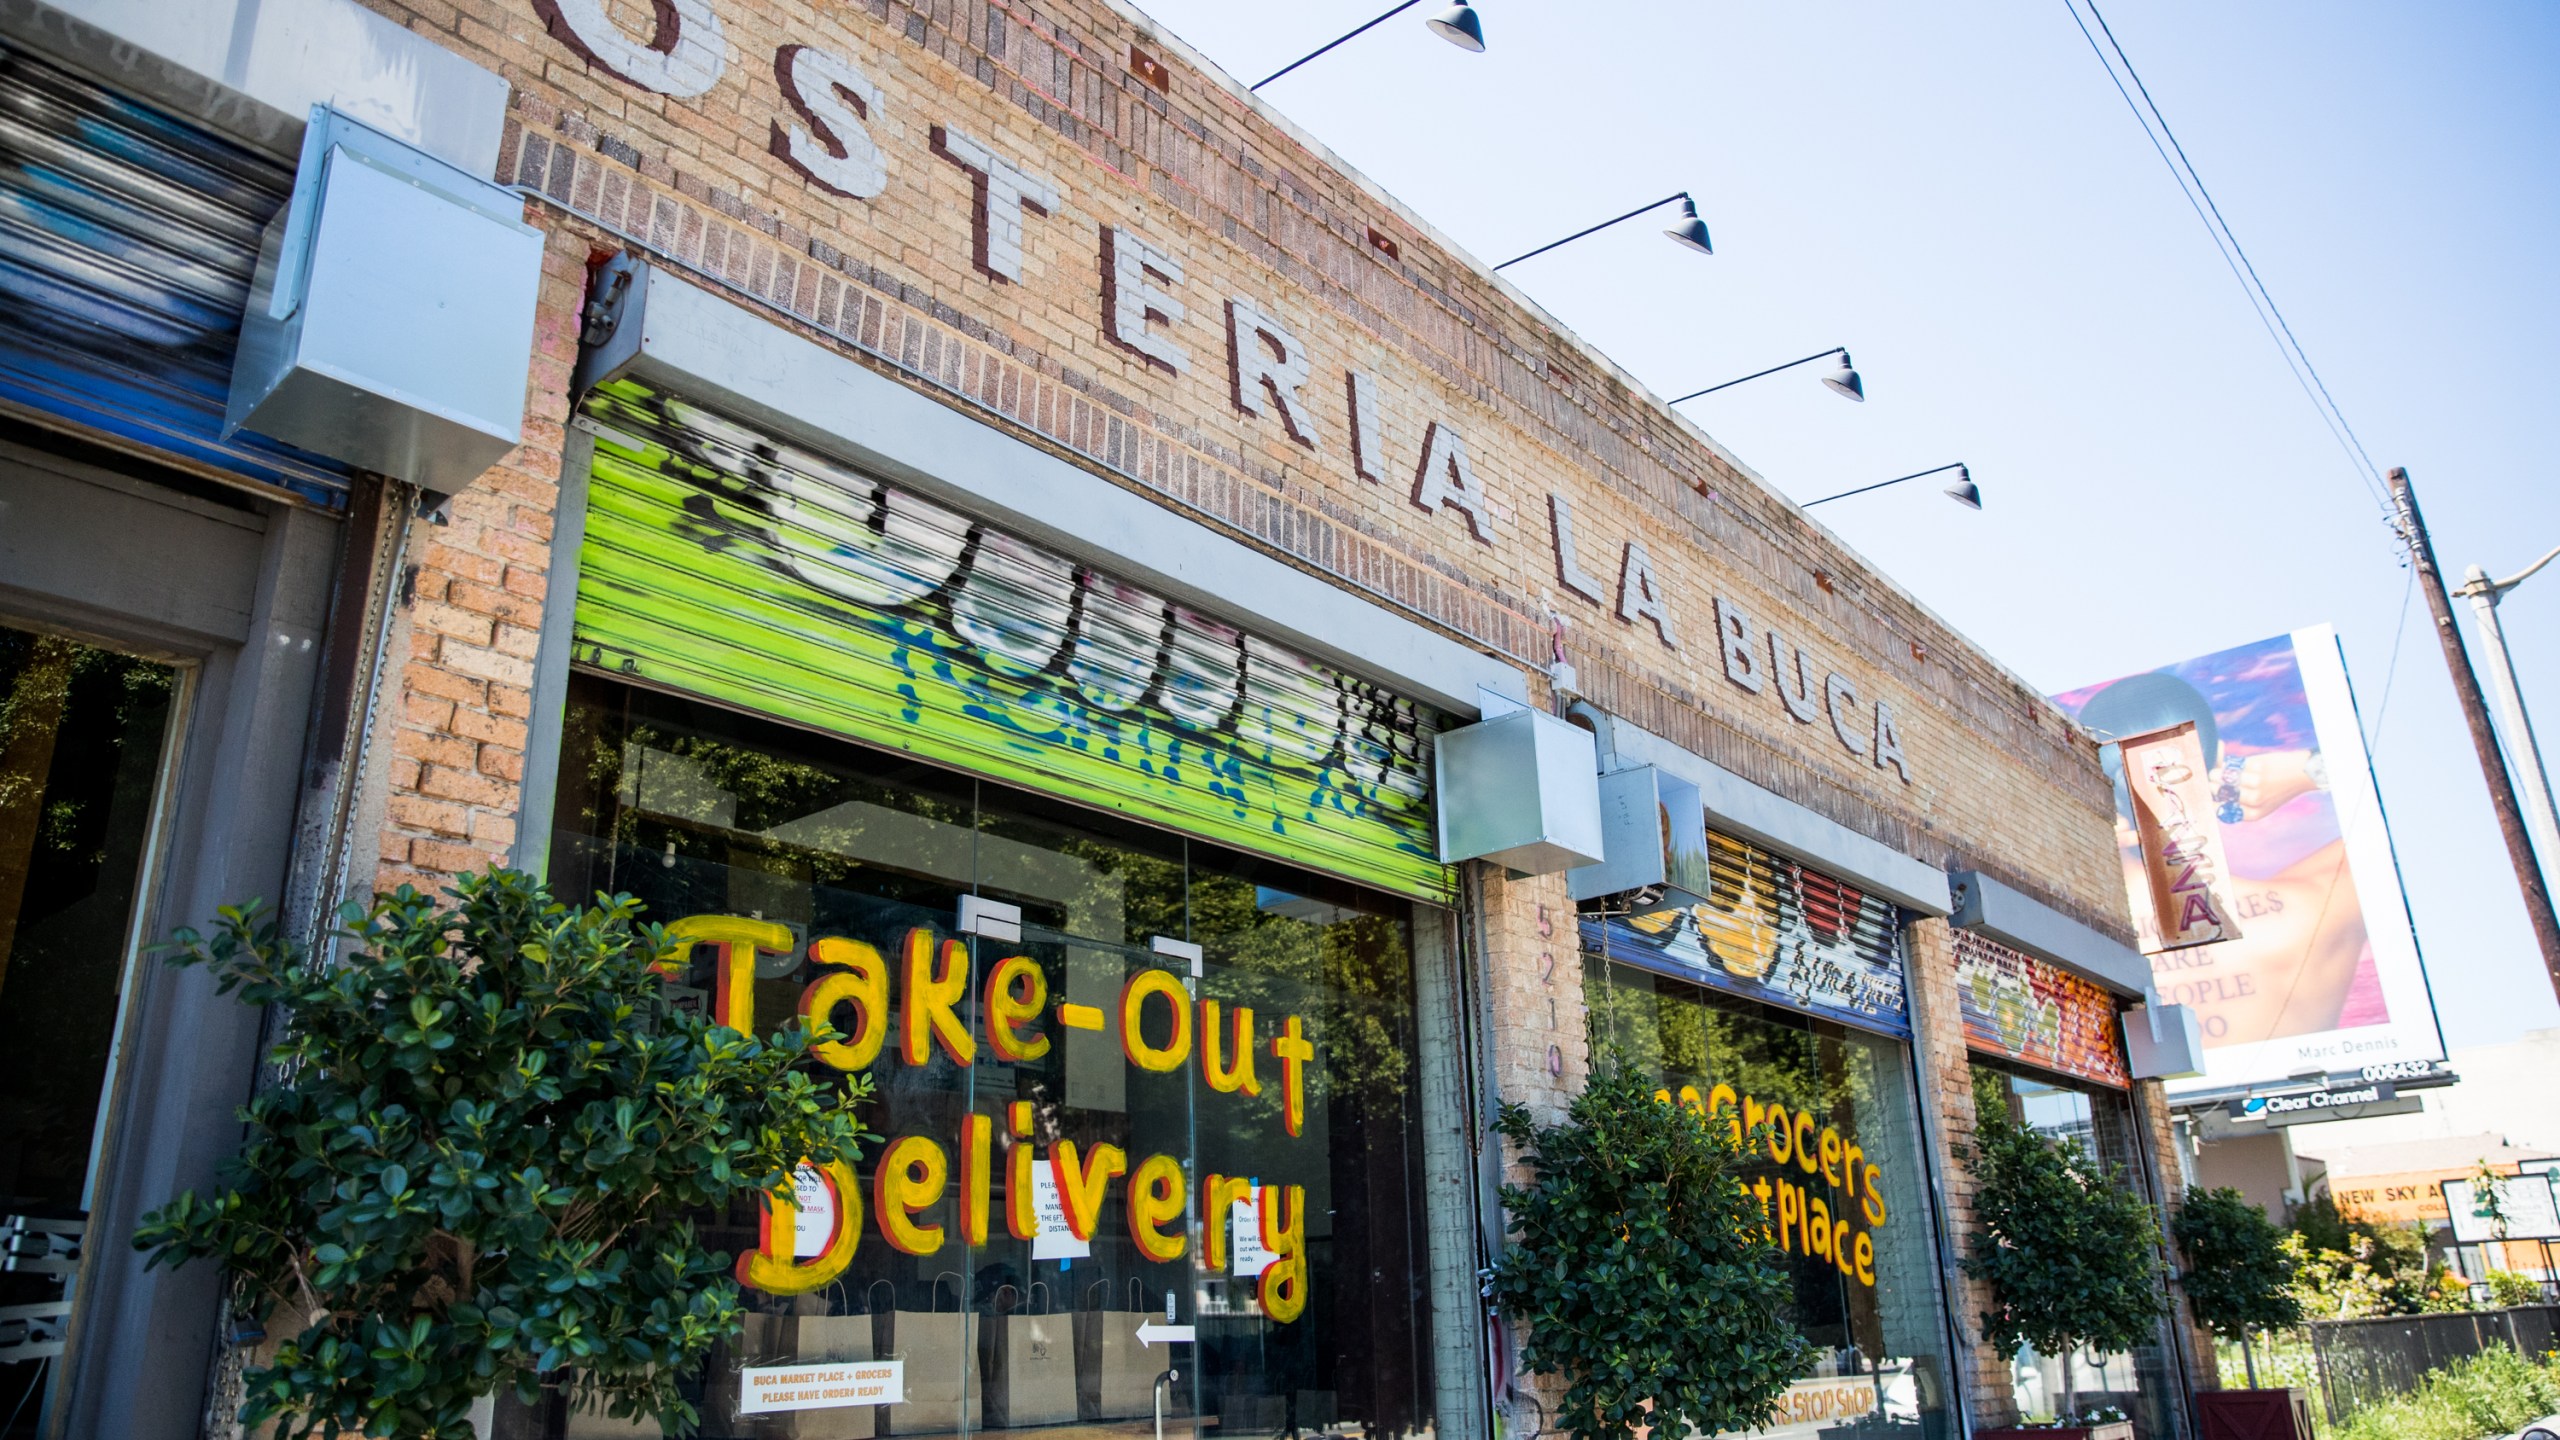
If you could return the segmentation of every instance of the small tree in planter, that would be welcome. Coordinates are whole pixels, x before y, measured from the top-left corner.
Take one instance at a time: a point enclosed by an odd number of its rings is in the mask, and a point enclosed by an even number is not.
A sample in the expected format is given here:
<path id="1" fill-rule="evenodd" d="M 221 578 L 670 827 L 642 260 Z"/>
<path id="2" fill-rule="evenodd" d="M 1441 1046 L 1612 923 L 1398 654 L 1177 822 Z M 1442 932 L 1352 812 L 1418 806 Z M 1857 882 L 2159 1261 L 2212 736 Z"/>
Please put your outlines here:
<path id="1" fill-rule="evenodd" d="M 472 1402 L 504 1384 L 530 1402 L 545 1384 L 566 1385 L 574 1403 L 688 1434 L 698 1419 L 677 1381 L 742 1320 L 726 1256 L 704 1250 L 686 1216 L 759 1191 L 781 1191 L 798 1163 L 850 1159 L 863 1136 L 852 1112 L 869 1084 L 817 1085 L 799 1065 L 816 1035 L 794 1025 L 768 1041 L 742 1034 L 670 1001 L 657 965 L 673 947 L 629 897 L 565 908 L 527 875 L 498 870 L 457 881 L 448 911 L 408 887 L 346 914 L 358 952 L 339 966 L 315 967 L 253 906 L 224 910 L 214 935 L 178 932 L 173 964 L 205 966 L 249 1004 L 279 1008 L 285 1037 L 271 1055 L 287 1077 L 241 1112 L 250 1133 L 212 1197 L 188 1193 L 146 1219 L 134 1242 L 157 1264 L 216 1259 L 297 1331 L 245 1377 L 244 1423 L 276 1422 L 280 1436 L 465 1437 Z"/>
<path id="2" fill-rule="evenodd" d="M 1515 1236 L 1492 1275 L 1492 1298 L 1525 1326 L 1524 1366 L 1568 1381 L 1557 1427 L 1580 1440 L 1619 1440 L 1649 1426 L 1657 1436 L 1757 1430 L 1811 1355 L 1807 1343 L 1781 1313 L 1793 1293 L 1783 1255 L 1768 1237 L 1768 1217 L 1743 1185 L 1747 1154 L 1733 1143 L 1725 1120 L 1655 1098 L 1655 1086 L 1613 1056 L 1605 1058 L 1561 1125 L 1540 1129 L 1518 1105 L 1505 1106 L 1498 1128 L 1528 1154 L 1535 1182 L 1502 1191 Z"/>
<path id="3" fill-rule="evenodd" d="M 2121 1167 L 2103 1166 L 2074 1140 L 2058 1143 L 1994 1110 L 1982 1113 L 1969 1157 L 1974 1165 L 1976 1234 L 1963 1265 L 1968 1274 L 1989 1283 L 1996 1307 L 1984 1316 L 1986 1337 L 2002 1354 L 2014 1358 L 2025 1344 L 2063 1360 L 2065 1416 L 2073 1410 L 2072 1356 L 2084 1347 L 2118 1353 L 2151 1338 L 2166 1307 L 2158 1286 L 2160 1233 L 2156 1220 Z"/>
<path id="4" fill-rule="evenodd" d="M 2229 1187 L 2208 1191 L 2191 1186 L 2172 1229 L 2187 1266 L 2182 1284 L 2195 1320 L 2216 1335 L 2241 1344 L 2251 1389 L 2257 1384 L 2250 1339 L 2251 1331 L 2299 1325 L 2303 1309 L 2292 1289 L 2294 1267 L 2283 1246 L 2284 1234 L 2260 1208 Z"/>

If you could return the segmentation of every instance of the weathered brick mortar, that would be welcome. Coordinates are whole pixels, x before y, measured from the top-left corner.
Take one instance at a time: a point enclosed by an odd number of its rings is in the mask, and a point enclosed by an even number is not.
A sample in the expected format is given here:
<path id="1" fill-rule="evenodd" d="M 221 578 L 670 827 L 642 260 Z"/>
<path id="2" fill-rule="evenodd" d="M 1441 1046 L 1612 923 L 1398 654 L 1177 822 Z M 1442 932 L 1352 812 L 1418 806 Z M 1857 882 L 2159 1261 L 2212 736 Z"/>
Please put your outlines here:
<path id="1" fill-rule="evenodd" d="M 687 267 L 728 280 L 816 328 L 895 360 L 1069 451 L 1104 464 L 1302 562 L 1408 604 L 1470 639 L 1517 657 L 1542 637 L 1517 594 L 1471 595 L 1484 583 L 1435 556 L 1378 534 L 1379 527 L 1318 493 L 1318 514 L 1256 487 L 1288 491 L 1288 477 L 1186 427 L 1163 426 L 1160 434 L 1131 428 L 1158 419 L 1080 372 L 1014 346 L 984 322 L 937 303 L 899 315 L 887 301 L 919 299 L 916 288 L 814 240 L 810 252 L 846 279 L 757 244 L 718 222 L 671 226 L 667 199 L 643 182 L 602 173 L 611 162 L 517 128 L 500 175 L 571 203 L 584 196 L 596 220 L 617 231 L 676 235 L 672 256 Z M 1958 853 L 1921 821 L 1842 801 L 1859 778 L 1804 749 L 1753 751 L 1753 738 L 1705 724 L 1705 699 L 1658 675 L 1628 675 L 1612 653 L 1571 646 L 1585 668 L 1584 690 L 1596 700 L 1845 823 L 1916 854 Z M 1953 690 L 1953 670 L 1923 667 L 1941 700 Z M 2041 712 L 2024 706 L 1996 712 L 1976 705 L 1970 720 L 2006 713 L 2032 724 Z M 928 318 L 988 347 L 986 352 L 965 348 L 924 321 Z M 2015 882 L 2032 891 L 2050 890 L 2039 876 L 2016 872 Z M 1102 417 L 1082 397 L 1090 395 L 1121 414 Z M 715 192 L 708 203 L 725 212 L 740 208 Z M 1246 468 L 1241 479 L 1208 468 Z M 1077 392 L 1073 397 L 1051 393 L 1052 383 Z"/>

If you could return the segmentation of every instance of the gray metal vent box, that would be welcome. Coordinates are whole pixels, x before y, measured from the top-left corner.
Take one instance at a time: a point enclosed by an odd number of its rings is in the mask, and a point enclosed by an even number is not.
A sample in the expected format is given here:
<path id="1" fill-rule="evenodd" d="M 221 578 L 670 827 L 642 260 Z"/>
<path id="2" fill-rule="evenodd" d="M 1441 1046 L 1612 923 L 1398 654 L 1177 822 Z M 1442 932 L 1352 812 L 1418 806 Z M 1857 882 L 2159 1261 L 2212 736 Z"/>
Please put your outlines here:
<path id="1" fill-rule="evenodd" d="M 2155 1002 L 2121 1012 L 2131 1078 L 2170 1080 L 2193 1078 L 2203 1074 L 2205 1064 L 2199 1018 L 2193 1008 L 2183 1005 L 2162 1005 Z"/>
<path id="2" fill-rule="evenodd" d="M 267 227 L 232 378 L 225 431 L 248 430 L 447 494 L 466 486 L 520 441 L 543 250 L 541 233 L 522 221 L 522 202 L 508 192 L 321 106 L 315 108 L 304 138 L 292 199 Z"/>
<path id="3" fill-rule="evenodd" d="M 1591 733 L 1538 710 L 1522 710 L 1439 735 L 1435 744 L 1440 859 L 1445 863 L 1484 858 L 1525 874 L 1549 874 L 1598 861 L 1604 856 L 1595 742 Z"/>
<path id="4" fill-rule="evenodd" d="M 1701 793 L 1696 786 L 1654 766 L 1637 766 L 1598 777 L 1605 855 L 1601 862 L 1568 871 L 1569 894 L 1577 901 L 1641 892 L 1666 908 L 1708 903 L 1709 869 L 1705 815 Z"/>

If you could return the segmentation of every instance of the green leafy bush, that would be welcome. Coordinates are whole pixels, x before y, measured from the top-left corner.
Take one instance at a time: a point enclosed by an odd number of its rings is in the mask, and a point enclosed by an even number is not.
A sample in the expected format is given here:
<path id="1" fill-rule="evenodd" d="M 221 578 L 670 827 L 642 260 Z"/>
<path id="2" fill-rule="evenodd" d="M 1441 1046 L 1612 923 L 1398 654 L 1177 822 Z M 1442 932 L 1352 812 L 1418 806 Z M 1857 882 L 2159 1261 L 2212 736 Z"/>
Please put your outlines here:
<path id="1" fill-rule="evenodd" d="M 2541 1281 L 2520 1273 L 2491 1269 L 2484 1277 L 2490 1293 L 2490 1304 L 2495 1307 L 2504 1307 L 2539 1304 L 2543 1301 Z"/>
<path id="2" fill-rule="evenodd" d="M 702 1247 L 686 1215 L 784 1186 L 800 1160 L 851 1159 L 863 1136 L 852 1112 L 868 1085 L 818 1084 L 798 1066 L 814 1036 L 796 1025 L 763 1042 L 672 1003 L 654 966 L 673 946 L 626 895 L 580 909 L 559 905 L 528 875 L 496 871 L 458 881 L 448 911 L 408 887 L 345 915 L 356 953 L 331 968 L 312 965 L 255 906 L 224 910 L 214 935 L 178 932 L 173 964 L 206 966 L 247 1004 L 278 1007 L 286 1036 L 271 1054 L 287 1078 L 241 1112 L 249 1136 L 211 1197 L 189 1193 L 147 1218 L 133 1242 L 157 1263 L 219 1260 L 295 1331 L 246 1380 L 245 1423 L 276 1422 L 280 1436 L 463 1437 L 472 1400 L 505 1384 L 530 1401 L 546 1383 L 566 1387 L 574 1403 L 688 1432 L 698 1419 L 676 1384 L 743 1315 L 725 1257 Z"/>
<path id="3" fill-rule="evenodd" d="M 2560 1411 L 2560 1374 L 2551 1355 L 2533 1361 L 2500 1346 L 2463 1359 L 2426 1377 L 2416 1391 L 2359 1410 L 2334 1432 L 2334 1440 L 2475 1440 L 2511 1432 L 2540 1417 Z"/>
<path id="4" fill-rule="evenodd" d="M 1782 1312 L 1793 1294 L 1784 1256 L 1768 1236 L 1768 1217 L 1743 1185 L 1748 1160 L 1722 1120 L 1656 1098 L 1654 1085 L 1612 1055 L 1597 1068 L 1561 1126 L 1538 1128 L 1520 1106 L 1506 1106 L 1498 1128 L 1528 1154 L 1535 1183 L 1502 1191 L 1515 1235 L 1492 1276 L 1492 1298 L 1525 1326 L 1524 1363 L 1529 1370 L 1562 1376 L 1569 1385 L 1556 1426 L 1581 1440 L 1629 1436 L 1650 1425 L 1656 1434 L 1721 1433 L 1764 1427 L 1774 1403 L 1810 1359 L 1809 1347 Z"/>
<path id="5" fill-rule="evenodd" d="M 2296 1260 L 2296 1290 L 2310 1319 L 2359 1318 L 2422 1313 L 2444 1309 L 2443 1264 L 2429 1260 L 2424 1226 L 2388 1225 L 2344 1218 L 2330 1196 L 2322 1195 L 2298 1208 L 2289 1227 L 2301 1242 Z"/>
<path id="6" fill-rule="evenodd" d="M 2263 1211 L 2230 1187 L 2209 1191 L 2190 1186 L 2172 1230 L 2187 1265 L 2182 1281 L 2195 1320 L 2223 1338 L 2242 1341 L 2252 1331 L 2296 1325 L 2303 1319 L 2300 1299 L 2290 1290 L 2294 1269 L 2282 1247 L 2283 1233 Z"/>
<path id="7" fill-rule="evenodd" d="M 2065 1361 L 2065 1411 L 2070 1407 L 2069 1358 L 2085 1347 L 2112 1354 L 2154 1339 L 2166 1304 L 2159 1286 L 2159 1230 L 2154 1215 L 2121 1167 L 2103 1166 L 2075 1141 L 2056 1142 L 1994 1110 L 1984 1109 L 1967 1156 L 1974 1166 L 1976 1231 L 1963 1268 L 1991 1287 L 1995 1307 L 1984 1315 L 1986 1337 L 2000 1353 L 2014 1358 L 2025 1344 Z"/>

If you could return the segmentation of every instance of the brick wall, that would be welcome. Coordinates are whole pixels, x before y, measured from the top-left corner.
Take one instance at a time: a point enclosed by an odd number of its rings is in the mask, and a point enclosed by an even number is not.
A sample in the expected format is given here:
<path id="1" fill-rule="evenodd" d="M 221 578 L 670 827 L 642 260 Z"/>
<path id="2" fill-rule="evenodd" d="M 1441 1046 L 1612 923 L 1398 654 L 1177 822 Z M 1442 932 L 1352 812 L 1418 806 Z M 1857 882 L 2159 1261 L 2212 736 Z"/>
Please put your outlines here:
<path id="1" fill-rule="evenodd" d="M 1504 285 L 1443 246 L 1426 226 L 1131 14 L 1099 0 L 1030 7 L 1007 0 L 713 0 L 727 64 L 706 93 L 677 100 L 610 76 L 548 30 L 534 0 L 367 0 L 380 11 L 506 76 L 517 92 L 498 177 L 546 196 L 529 212 L 560 236 L 534 388 L 539 429 L 522 454 L 459 502 L 439 559 L 420 568 L 420 653 L 402 678 L 417 712 L 389 868 L 431 874 L 495 850 L 510 806 L 504 736 L 451 731 L 437 701 L 503 721 L 530 653 L 516 620 L 474 606 L 539 579 L 574 318 L 574 271 L 589 243 L 626 244 L 1020 436 L 1500 655 L 1543 664 L 1552 605 L 1590 699 L 1906 853 L 1981 866 L 2089 921 L 2120 927 L 2107 798 L 2086 744 L 2061 716 Z M 1724 677 L 1711 603 L 1727 595 L 1897 714 L 1913 778 L 1908 786 Z M 785 97 L 774 60 L 792 44 L 840 55 L 878 86 L 866 122 L 886 164 L 885 187 L 865 200 L 831 194 L 775 153 L 777 130 L 805 123 Z M 1186 317 L 1157 331 L 1190 354 L 1180 375 L 1110 342 L 1098 238 L 1121 226 L 1179 262 Z M 975 263 L 973 179 L 932 140 L 936 126 L 958 133 L 1056 186 L 1055 214 L 1025 214 L 1018 283 Z M 1225 300 L 1242 296 L 1290 330 L 1314 363 L 1303 394 L 1317 443 L 1301 444 L 1267 398 L 1249 415 L 1232 395 Z M 1432 426 L 1463 435 L 1494 541 L 1481 544 L 1457 510 L 1418 511 L 1409 495 Z M 1677 648 L 1611 610 L 1627 541 L 1649 554 L 1673 611 Z M 1568 499 L 1601 601 L 1562 585 L 1549 542 L 1549 493 Z M 1354 464 L 1345 387 L 1353 370 L 1375 378 L 1385 463 Z M 644 41 L 656 7 L 616 0 L 607 11 Z M 1128 67 L 1133 45 L 1170 67 L 1161 91 Z"/>
<path id="2" fill-rule="evenodd" d="M 573 232 L 554 230 L 546 247 L 523 444 L 435 515 L 410 524 L 392 684 L 376 737 L 389 754 L 370 779 L 380 812 L 378 889 L 409 883 L 432 891 L 454 874 L 503 860 L 517 837 L 536 648 L 539 643 L 569 387 L 590 244 Z"/>
<path id="3" fill-rule="evenodd" d="M 1967 1156 L 1976 1132 L 1976 1111 L 1971 1083 L 1969 1051 L 1959 1013 L 1952 931 L 1943 921 L 1919 921 L 1905 929 L 1915 1013 L 1924 1020 L 1914 1042 L 1923 1049 L 1921 1068 L 1933 1083 L 1922 1102 L 1930 1107 L 1946 1152 L 1938 1155 L 1942 1220 L 1957 1256 L 1962 1256 L 1974 1230 L 1975 1186 Z M 2008 1360 L 1983 1339 L 1983 1318 L 1994 1306 L 1987 1283 L 1961 1276 L 1951 1296 L 1957 1329 L 1972 1345 L 1961 1361 L 1969 1367 L 1976 1423 L 1991 1426 L 2010 1424 L 2018 1417 Z"/>
<path id="4" fill-rule="evenodd" d="M 1695 429 L 1283 122 L 1109 0 L 709 0 L 725 29 L 723 75 L 697 98 L 659 96 L 594 68 L 547 27 L 533 0 L 365 0 L 376 9 L 502 74 L 516 87 L 497 177 L 528 192 L 527 217 L 550 232 L 524 447 L 412 533 L 404 646 L 380 731 L 381 884 L 426 883 L 499 857 L 513 844 L 580 300 L 590 258 L 623 247 L 1071 463 L 1531 670 L 1547 662 L 1554 621 L 1591 701 L 1903 853 L 1982 869 L 2112 934 L 2127 936 L 2109 796 L 2091 747 L 2053 707 L 1859 560 Z M 1570 901 L 1558 876 L 1518 881 L 1482 876 L 1478 914 L 1490 1045 L 1500 1093 L 1555 1118 L 1589 1064 Z M 1728 679 L 1717 637 L 1718 596 L 1779 628 L 1857 691 L 1895 709 L 1910 782 Z M 774 152 L 779 131 L 809 122 L 784 99 L 775 56 L 797 44 L 855 63 L 878 91 L 863 107 L 887 177 L 867 200 L 832 195 Z M 1115 226 L 1142 237 L 1181 267 L 1185 318 L 1150 331 L 1189 352 L 1178 375 L 1111 341 L 1100 238 Z M 945 127 L 1054 185 L 1059 203 L 1024 218 L 1018 280 L 978 263 L 981 202 L 934 129 Z M 1914 926 L 1913 969 L 1944 1138 L 1969 1140 L 1973 1113 L 1943 925 Z M 1314 363 L 1302 395 L 1315 444 L 1304 443 L 1267 393 L 1239 405 L 1227 348 L 1231 296 L 1280 322 Z M 1456 510 L 1415 507 L 1416 472 L 1435 426 L 1464 436 L 1490 543 Z M 1614 614 L 1614 591 L 1628 542 L 1642 546 L 1671 610 L 1672 635 Z M 1569 504 L 1597 602 L 1566 585 L 1550 543 L 1550 494 Z M 1385 460 L 1353 452 L 1352 373 L 1373 383 Z M 1986 1420 L 2008 1410 L 2006 1367 L 1983 1351 L 1973 1366 Z M 1970 1228 L 1969 1182 L 1950 1160 L 1945 1201 L 1956 1234 Z M 608 0 L 606 11 L 643 40 L 661 5 Z M 1161 91 L 1129 68 L 1133 45 L 1169 65 Z M 1964 1330 L 1977 1333 L 1982 1297 L 1966 1294 Z"/>

